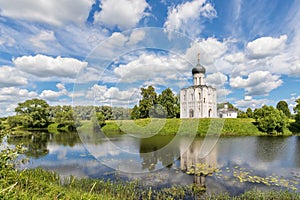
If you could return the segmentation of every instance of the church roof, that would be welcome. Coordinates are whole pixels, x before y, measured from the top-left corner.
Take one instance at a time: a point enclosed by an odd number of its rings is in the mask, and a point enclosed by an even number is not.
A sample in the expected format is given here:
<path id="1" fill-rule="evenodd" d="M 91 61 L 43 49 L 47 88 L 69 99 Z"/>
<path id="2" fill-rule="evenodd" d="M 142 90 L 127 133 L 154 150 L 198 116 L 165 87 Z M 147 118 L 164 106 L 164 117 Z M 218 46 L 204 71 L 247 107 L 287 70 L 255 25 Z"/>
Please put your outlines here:
<path id="1" fill-rule="evenodd" d="M 206 70 L 205 67 L 200 64 L 200 52 L 198 55 L 198 62 L 196 66 L 192 69 L 192 74 L 201 73 L 205 74 Z"/>
<path id="2" fill-rule="evenodd" d="M 192 70 L 192 74 L 201 73 L 205 74 L 206 70 L 205 67 L 202 66 L 202 65 L 198 63 Z"/>

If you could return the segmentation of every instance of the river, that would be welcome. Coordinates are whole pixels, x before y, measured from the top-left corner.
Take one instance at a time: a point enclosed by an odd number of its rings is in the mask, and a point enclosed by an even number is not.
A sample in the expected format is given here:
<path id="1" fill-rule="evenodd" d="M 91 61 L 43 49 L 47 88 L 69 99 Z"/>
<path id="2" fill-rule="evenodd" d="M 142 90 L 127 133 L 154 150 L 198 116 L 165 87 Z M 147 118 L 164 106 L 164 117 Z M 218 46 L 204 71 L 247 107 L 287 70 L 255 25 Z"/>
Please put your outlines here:
<path id="1" fill-rule="evenodd" d="M 33 168 L 40 167 L 57 172 L 64 177 L 71 175 L 79 177 L 132 180 L 141 180 L 143 184 L 155 187 L 160 187 L 174 185 L 185 185 L 194 183 L 206 188 L 207 193 L 229 192 L 234 195 L 239 194 L 254 187 L 260 189 L 278 189 L 299 190 L 300 172 L 300 137 L 296 136 L 284 137 L 221 137 L 209 151 L 207 155 L 203 155 L 203 138 L 181 138 L 172 143 L 175 137 L 163 136 L 156 136 L 149 138 L 137 138 L 125 135 L 121 135 L 112 137 L 100 138 L 94 133 L 88 133 L 80 136 L 76 133 L 62 133 L 58 134 L 40 133 L 35 133 L 34 136 L 11 138 L 7 138 L 7 143 L 14 145 L 23 143 L 27 148 L 25 155 L 30 160 L 20 168 Z M 200 171 L 212 169 L 214 173 L 193 175 L 192 170 L 196 170 L 200 165 Z"/>

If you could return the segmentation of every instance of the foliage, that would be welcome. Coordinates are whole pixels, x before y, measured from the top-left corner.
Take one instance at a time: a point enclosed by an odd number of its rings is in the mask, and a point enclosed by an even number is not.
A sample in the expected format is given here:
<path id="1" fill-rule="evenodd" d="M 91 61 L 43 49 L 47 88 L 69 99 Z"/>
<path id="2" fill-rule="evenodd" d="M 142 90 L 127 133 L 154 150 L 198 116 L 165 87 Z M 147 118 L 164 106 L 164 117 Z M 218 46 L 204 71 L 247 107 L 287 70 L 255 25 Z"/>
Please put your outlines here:
<path id="1" fill-rule="evenodd" d="M 283 101 L 279 101 L 276 106 L 277 109 L 280 110 L 289 118 L 291 117 L 291 113 L 289 107 L 288 109 L 288 105 L 287 102 L 282 100 Z"/>
<path id="2" fill-rule="evenodd" d="M 266 106 L 266 105 L 261 108 L 257 109 L 255 109 L 254 113 L 254 117 L 256 121 L 257 125 L 258 128 L 262 131 L 270 134 L 277 133 L 283 133 L 285 128 L 287 127 L 288 120 L 284 113 L 280 110 L 277 109 L 272 106 Z"/>
<path id="3" fill-rule="evenodd" d="M 130 114 L 131 119 L 138 119 L 140 117 L 140 113 L 139 106 L 137 105 L 135 105 Z"/>
<path id="4" fill-rule="evenodd" d="M 251 108 L 247 108 L 246 113 L 247 117 L 249 118 L 253 118 L 253 112 Z"/>
<path id="5" fill-rule="evenodd" d="M 157 95 L 153 86 L 148 86 L 148 88 L 141 88 L 141 92 L 142 98 L 139 102 L 139 105 L 135 105 L 130 114 L 131 119 L 147 118 L 151 117 L 162 118 L 170 118 L 179 117 L 180 113 L 180 111 L 179 98 L 175 95 L 174 94 L 170 88 L 163 90 L 161 94 Z"/>
<path id="6" fill-rule="evenodd" d="M 168 89 L 163 90 L 161 94 L 158 97 L 158 102 L 165 110 L 167 114 L 167 117 L 170 118 L 179 117 L 180 113 L 180 109 L 179 100 L 177 96 L 173 94 L 172 90 L 170 88 L 166 88 Z"/>
<path id="7" fill-rule="evenodd" d="M 94 128 L 101 127 L 105 125 L 105 117 L 102 112 L 96 112 L 92 119 L 92 120 L 94 127 Z"/>
<path id="8" fill-rule="evenodd" d="M 139 102 L 139 108 L 140 114 L 139 118 L 149 118 L 150 116 L 150 110 L 156 103 L 157 105 L 157 94 L 153 86 L 148 86 L 148 88 L 141 88 L 141 92 L 142 98 Z"/>
<path id="9" fill-rule="evenodd" d="M 39 99 L 33 99 L 29 100 L 24 101 L 26 102 L 19 103 L 17 107 L 15 109 L 16 114 L 17 112 L 17 116 L 9 118 L 9 123 L 12 127 L 20 125 L 27 128 L 44 128 L 48 126 L 50 122 L 49 119 L 50 114 L 49 110 L 49 106 L 47 102 L 45 100 Z"/>
<path id="10" fill-rule="evenodd" d="M 294 126 L 297 127 L 295 128 L 299 130 L 296 130 L 300 132 L 300 98 L 295 101 L 297 103 L 295 107 L 294 108 L 294 112 L 296 113 L 295 117 L 295 121 Z"/>

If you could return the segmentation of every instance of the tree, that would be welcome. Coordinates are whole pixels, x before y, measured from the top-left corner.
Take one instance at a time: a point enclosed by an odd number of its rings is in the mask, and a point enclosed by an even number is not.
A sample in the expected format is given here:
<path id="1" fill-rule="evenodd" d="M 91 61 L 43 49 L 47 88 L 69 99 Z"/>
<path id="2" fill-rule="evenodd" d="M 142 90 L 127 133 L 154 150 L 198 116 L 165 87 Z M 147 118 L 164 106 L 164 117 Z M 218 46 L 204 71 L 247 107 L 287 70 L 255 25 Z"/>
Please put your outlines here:
<path id="1" fill-rule="evenodd" d="M 95 114 L 92 118 L 92 123 L 93 121 L 94 128 L 96 128 L 96 129 L 105 125 L 105 117 L 102 112 L 95 112 Z"/>
<path id="2" fill-rule="evenodd" d="M 163 91 L 162 92 L 158 97 L 158 103 L 163 107 L 166 112 L 168 118 L 173 118 L 180 114 L 180 110 L 178 98 L 179 97 L 175 96 L 170 88 L 168 88 Z"/>
<path id="3" fill-rule="evenodd" d="M 300 98 L 295 101 L 297 103 L 295 107 L 293 108 L 295 113 L 296 113 L 295 118 L 295 123 L 296 127 L 300 130 Z"/>
<path id="4" fill-rule="evenodd" d="M 140 118 L 140 114 L 139 107 L 136 105 L 135 105 L 130 114 L 131 119 L 136 119 Z"/>
<path id="5" fill-rule="evenodd" d="M 50 116 L 49 107 L 48 103 L 44 100 L 34 98 L 36 99 L 27 100 L 23 103 L 19 103 L 15 110 L 18 116 L 24 117 L 26 119 L 22 124 L 23 126 L 31 128 L 41 128 L 46 127 L 49 125 L 50 121 L 49 122 Z"/>
<path id="6" fill-rule="evenodd" d="M 251 108 L 247 108 L 246 113 L 247 117 L 249 118 L 253 118 L 253 113 Z"/>
<path id="7" fill-rule="evenodd" d="M 288 109 L 288 105 L 286 101 L 279 101 L 276 106 L 277 109 L 280 110 L 289 118 L 291 117 L 291 113 L 289 107 Z"/>
<path id="8" fill-rule="evenodd" d="M 284 113 L 280 110 L 277 109 L 272 106 L 266 106 L 266 105 L 261 108 L 257 109 L 255 109 L 254 113 L 254 117 L 256 121 L 257 126 L 261 131 L 272 134 L 275 133 L 283 133 L 285 128 L 287 127 L 288 120 Z"/>
<path id="9" fill-rule="evenodd" d="M 139 102 L 140 119 L 141 118 L 146 118 L 150 117 L 149 112 L 150 114 L 150 110 L 156 103 L 157 105 L 157 94 L 153 86 L 148 86 L 148 88 L 141 88 L 141 92 L 142 98 Z"/>

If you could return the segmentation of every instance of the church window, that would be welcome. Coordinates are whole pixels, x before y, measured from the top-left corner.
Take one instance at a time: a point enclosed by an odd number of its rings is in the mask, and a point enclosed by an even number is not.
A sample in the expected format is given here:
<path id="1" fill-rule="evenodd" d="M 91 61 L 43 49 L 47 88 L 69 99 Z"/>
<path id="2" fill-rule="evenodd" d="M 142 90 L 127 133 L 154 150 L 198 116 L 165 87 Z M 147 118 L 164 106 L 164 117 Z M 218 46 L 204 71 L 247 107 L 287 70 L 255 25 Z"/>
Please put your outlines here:
<path id="1" fill-rule="evenodd" d="M 193 102 L 194 98 L 194 95 L 192 93 L 191 95 L 191 99 Z"/>
<path id="2" fill-rule="evenodd" d="M 205 104 L 205 97 L 203 101 L 204 101 Z"/>
<path id="3" fill-rule="evenodd" d="M 199 101 L 201 98 L 201 93 L 199 91 Z"/>

